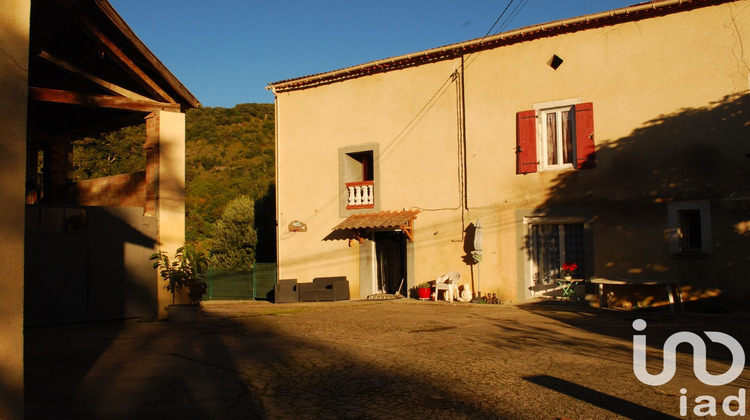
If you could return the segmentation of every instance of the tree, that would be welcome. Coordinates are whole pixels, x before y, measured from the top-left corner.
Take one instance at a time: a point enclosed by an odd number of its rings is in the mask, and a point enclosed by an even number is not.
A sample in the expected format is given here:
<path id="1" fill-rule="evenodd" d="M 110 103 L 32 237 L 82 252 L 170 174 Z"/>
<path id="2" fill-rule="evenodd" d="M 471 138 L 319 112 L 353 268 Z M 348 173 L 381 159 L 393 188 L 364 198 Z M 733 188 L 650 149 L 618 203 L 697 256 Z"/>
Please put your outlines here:
<path id="1" fill-rule="evenodd" d="M 145 123 L 137 126 L 127 127 L 120 130 L 102 134 L 97 137 L 88 137 L 74 142 L 73 165 L 74 169 L 73 178 L 77 181 L 120 174 L 144 171 L 146 164 L 146 156 L 143 146 L 145 139 Z"/>
<path id="2" fill-rule="evenodd" d="M 243 195 L 229 202 L 222 215 L 214 224 L 211 242 L 212 260 L 216 265 L 222 268 L 247 268 L 255 263 L 257 242 L 257 234 L 254 224 L 254 201 Z"/>

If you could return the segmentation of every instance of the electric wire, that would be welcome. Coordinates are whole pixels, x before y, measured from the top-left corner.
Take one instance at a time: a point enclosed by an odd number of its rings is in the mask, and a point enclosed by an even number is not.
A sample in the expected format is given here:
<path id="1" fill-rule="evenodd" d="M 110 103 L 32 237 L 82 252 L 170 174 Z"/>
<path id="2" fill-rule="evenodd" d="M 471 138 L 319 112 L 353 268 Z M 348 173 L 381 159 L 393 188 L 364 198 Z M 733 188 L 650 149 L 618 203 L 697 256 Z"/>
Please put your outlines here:
<path id="1" fill-rule="evenodd" d="M 497 32 L 493 33 L 494 29 L 503 18 L 508 10 L 515 1 L 516 0 L 510 0 L 496 20 L 484 36 L 480 40 L 480 45 L 490 34 L 495 35 L 505 30 L 507 27 L 524 7 L 525 7 L 529 0 L 523 0 L 517 3 L 506 18 L 501 24 Z M 469 52 L 464 58 L 465 66 L 464 70 L 470 65 L 473 59 L 474 52 Z"/>
<path id="2" fill-rule="evenodd" d="M 522 9 L 527 5 L 529 0 L 522 0 L 521 2 L 516 4 L 515 8 L 512 10 L 510 14 L 493 35 L 495 35 L 499 33 L 504 32 L 509 25 Z"/>
<path id="3" fill-rule="evenodd" d="M 492 31 L 497 24 L 502 18 L 505 14 L 508 9 L 514 2 L 514 0 L 510 0 L 500 15 L 496 20 L 488 31 L 482 38 L 480 42 L 480 43 L 488 36 L 489 36 Z"/>

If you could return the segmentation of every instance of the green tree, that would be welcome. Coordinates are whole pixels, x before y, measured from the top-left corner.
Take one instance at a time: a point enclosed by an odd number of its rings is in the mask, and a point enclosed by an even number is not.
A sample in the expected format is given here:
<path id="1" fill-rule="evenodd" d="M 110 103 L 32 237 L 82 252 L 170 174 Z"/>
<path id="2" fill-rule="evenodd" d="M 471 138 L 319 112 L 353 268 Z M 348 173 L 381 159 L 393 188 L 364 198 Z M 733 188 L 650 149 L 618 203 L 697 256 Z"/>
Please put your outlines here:
<path id="1" fill-rule="evenodd" d="M 257 242 L 257 234 L 254 224 L 255 220 L 253 200 L 243 195 L 229 202 L 220 218 L 216 222 L 213 227 L 213 236 L 211 240 L 212 259 L 215 264 L 222 268 L 247 268 L 255 262 Z"/>
<path id="2" fill-rule="evenodd" d="M 102 134 L 97 137 L 88 137 L 74 142 L 73 164 L 74 170 L 73 177 L 75 181 L 141 171 L 145 170 L 146 156 L 143 146 L 145 139 L 145 123 L 137 126 L 127 127 L 120 130 Z"/>
<path id="3" fill-rule="evenodd" d="M 258 247 L 262 261 L 273 261 L 275 257 L 275 218 L 265 214 L 275 215 L 272 198 L 267 193 L 273 190 L 274 176 L 274 104 L 239 104 L 232 108 L 208 107 L 187 110 L 186 119 L 186 242 L 209 251 L 214 228 L 228 202 L 244 194 L 256 203 L 256 228 L 260 231 Z M 146 159 L 143 144 L 145 140 L 145 124 L 91 137 L 74 142 L 74 181 L 144 170 Z M 269 227 L 258 225 L 270 223 Z"/>

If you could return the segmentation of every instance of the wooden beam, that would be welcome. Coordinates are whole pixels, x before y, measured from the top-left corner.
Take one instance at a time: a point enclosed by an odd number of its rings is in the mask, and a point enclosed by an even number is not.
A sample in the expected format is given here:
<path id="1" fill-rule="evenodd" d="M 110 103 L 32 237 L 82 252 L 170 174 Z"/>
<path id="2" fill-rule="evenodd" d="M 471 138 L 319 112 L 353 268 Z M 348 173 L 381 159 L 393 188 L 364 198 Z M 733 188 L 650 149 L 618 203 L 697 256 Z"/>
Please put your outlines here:
<path id="1" fill-rule="evenodd" d="M 126 71 L 136 78 L 137 81 L 152 94 L 157 96 L 168 102 L 175 103 L 177 102 L 172 98 L 140 68 L 120 49 L 85 15 L 79 13 L 78 18 L 84 26 L 90 32 L 94 39 L 105 51 L 108 55 Z"/>
<path id="2" fill-rule="evenodd" d="M 161 76 L 167 84 L 173 88 L 179 97 L 178 99 L 184 106 L 185 102 L 196 108 L 201 107 L 201 103 L 193 95 L 164 65 L 148 48 L 137 36 L 112 6 L 108 1 L 98 0 L 94 2 L 99 9 L 118 29 L 156 70 Z"/>
<path id="3" fill-rule="evenodd" d="M 90 81 L 111 93 L 135 100 L 148 101 L 153 101 L 153 99 L 144 96 L 97 77 L 76 67 L 76 66 L 45 51 L 42 51 L 37 54 L 37 57 L 66 71 Z"/>
<path id="4" fill-rule="evenodd" d="M 179 104 L 159 102 L 149 100 L 147 101 L 114 96 L 91 94 L 54 89 L 35 87 L 29 87 L 29 100 L 77 105 L 94 108 L 108 108 L 135 111 L 151 112 L 162 110 L 176 112 L 180 112 L 181 109 Z"/>
<path id="5" fill-rule="evenodd" d="M 413 231 L 413 219 L 409 219 L 409 220 L 406 225 L 404 225 L 400 226 L 400 228 L 406 235 L 409 241 L 410 242 L 414 242 Z"/>

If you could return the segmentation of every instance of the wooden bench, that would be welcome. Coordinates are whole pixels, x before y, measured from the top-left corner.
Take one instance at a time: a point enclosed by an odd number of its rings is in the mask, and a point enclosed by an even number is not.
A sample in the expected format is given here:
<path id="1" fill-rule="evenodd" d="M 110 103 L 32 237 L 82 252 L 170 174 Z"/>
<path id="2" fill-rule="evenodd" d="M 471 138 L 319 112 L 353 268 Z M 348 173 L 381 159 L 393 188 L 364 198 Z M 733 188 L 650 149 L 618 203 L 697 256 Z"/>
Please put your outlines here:
<path id="1" fill-rule="evenodd" d="M 670 304 L 671 311 L 675 312 L 675 302 L 679 303 L 681 311 L 683 306 L 681 290 L 679 286 L 679 280 L 669 279 L 616 279 L 594 278 L 590 283 L 598 284 L 599 292 L 599 307 L 602 308 L 605 306 L 605 295 L 604 290 L 605 286 L 611 287 L 621 285 L 638 286 L 645 285 L 664 286 L 667 292 Z"/>

